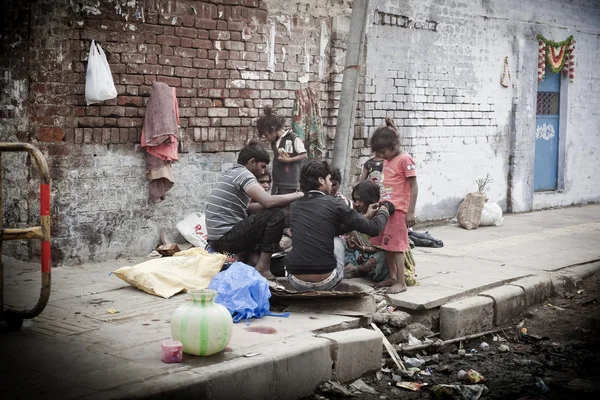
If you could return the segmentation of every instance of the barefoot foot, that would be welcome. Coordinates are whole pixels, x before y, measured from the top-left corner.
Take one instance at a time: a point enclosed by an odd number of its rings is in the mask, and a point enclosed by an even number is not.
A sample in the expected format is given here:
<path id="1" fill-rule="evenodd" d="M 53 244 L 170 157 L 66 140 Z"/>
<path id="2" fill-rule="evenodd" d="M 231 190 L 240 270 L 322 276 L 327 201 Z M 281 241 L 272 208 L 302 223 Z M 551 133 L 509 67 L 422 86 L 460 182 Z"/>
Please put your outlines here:
<path id="1" fill-rule="evenodd" d="M 257 270 L 262 276 L 268 280 L 275 280 L 276 278 L 275 274 L 274 276 L 270 271 L 263 271 Z"/>
<path id="2" fill-rule="evenodd" d="M 392 279 L 387 279 L 372 286 L 375 288 L 389 287 L 395 284 L 396 282 L 396 280 Z"/>
<path id="3" fill-rule="evenodd" d="M 386 294 L 395 294 L 405 292 L 407 289 L 407 287 L 405 283 L 403 282 L 401 283 L 395 283 L 394 285 L 390 286 L 386 292 Z"/>

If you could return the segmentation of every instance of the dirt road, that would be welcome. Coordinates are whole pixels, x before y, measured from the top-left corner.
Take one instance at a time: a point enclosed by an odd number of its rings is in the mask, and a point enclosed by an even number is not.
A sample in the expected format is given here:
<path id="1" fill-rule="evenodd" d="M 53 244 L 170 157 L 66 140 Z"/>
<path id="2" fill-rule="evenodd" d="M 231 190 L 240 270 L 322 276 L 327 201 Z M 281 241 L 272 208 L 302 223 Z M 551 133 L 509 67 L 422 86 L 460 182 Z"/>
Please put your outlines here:
<path id="1" fill-rule="evenodd" d="M 340 390 L 331 389 L 331 385 L 322 385 L 320 389 L 306 399 L 328 399 L 349 397 L 364 399 L 429 399 L 433 398 L 464 399 L 474 397 L 450 396 L 434 397 L 435 384 L 472 385 L 468 379 L 459 380 L 457 375 L 460 370 L 467 371 L 472 369 L 484 376 L 487 392 L 480 398 L 487 399 L 576 399 L 593 398 L 600 394 L 600 273 L 585 280 L 582 286 L 560 298 L 556 297 L 542 304 L 529 309 L 509 324 L 511 328 L 498 335 L 495 341 L 492 335 L 463 343 L 467 356 L 459 356 L 456 347 L 447 353 L 418 353 L 427 362 L 419 368 L 432 376 L 416 375 L 415 379 L 401 375 L 387 354 L 382 355 L 386 362 L 382 371 L 363 377 L 361 381 L 377 392 L 365 393 L 366 388 L 361 392 L 348 385 L 343 385 L 353 396 Z M 395 386 L 399 380 L 405 382 L 416 382 L 427 383 L 415 392 Z M 490 351 L 483 351 L 480 346 L 485 340 L 490 346 Z M 508 346 L 509 350 L 503 353 L 501 345 Z M 523 334 L 520 328 L 525 328 L 527 333 Z"/>

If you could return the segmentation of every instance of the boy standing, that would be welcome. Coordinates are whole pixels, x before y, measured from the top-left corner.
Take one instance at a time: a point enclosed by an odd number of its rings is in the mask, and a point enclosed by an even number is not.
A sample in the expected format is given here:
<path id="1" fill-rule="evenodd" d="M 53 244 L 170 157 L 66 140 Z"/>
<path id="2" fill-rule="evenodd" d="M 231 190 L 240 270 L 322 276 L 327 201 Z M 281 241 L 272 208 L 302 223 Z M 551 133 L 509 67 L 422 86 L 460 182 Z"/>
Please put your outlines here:
<path id="1" fill-rule="evenodd" d="M 290 130 L 284 130 L 284 118 L 275 114 L 273 107 L 267 106 L 264 109 L 264 115 L 258 119 L 257 126 L 259 137 L 264 138 L 271 143 L 274 157 L 272 173 L 273 177 L 272 194 L 286 194 L 296 192 L 298 188 L 300 169 L 303 160 L 307 158 L 307 153 L 301 139 L 294 133 Z"/>

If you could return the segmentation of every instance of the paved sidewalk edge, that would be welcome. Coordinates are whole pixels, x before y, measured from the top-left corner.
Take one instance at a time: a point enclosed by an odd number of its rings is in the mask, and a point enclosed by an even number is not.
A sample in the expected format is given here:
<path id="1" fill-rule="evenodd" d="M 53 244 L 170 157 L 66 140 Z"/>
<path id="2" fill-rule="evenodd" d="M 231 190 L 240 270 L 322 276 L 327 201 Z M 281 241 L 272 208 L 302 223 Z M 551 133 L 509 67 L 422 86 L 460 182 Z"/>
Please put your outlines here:
<path id="1" fill-rule="evenodd" d="M 440 307 L 440 337 L 445 340 L 471 334 L 480 333 L 482 323 L 485 328 L 501 327 L 509 320 L 519 315 L 521 311 L 533 305 L 542 303 L 552 296 L 562 296 L 566 293 L 576 291 L 584 279 L 586 279 L 600 271 L 600 260 L 593 260 L 585 263 L 569 266 L 550 274 L 529 276 L 486 291 L 481 292 L 476 295 L 459 299 L 445 304 Z M 491 321 L 485 322 L 485 316 L 489 317 L 492 312 Z M 488 301 L 480 300 L 487 297 Z M 477 316 L 474 321 L 473 315 Z"/>

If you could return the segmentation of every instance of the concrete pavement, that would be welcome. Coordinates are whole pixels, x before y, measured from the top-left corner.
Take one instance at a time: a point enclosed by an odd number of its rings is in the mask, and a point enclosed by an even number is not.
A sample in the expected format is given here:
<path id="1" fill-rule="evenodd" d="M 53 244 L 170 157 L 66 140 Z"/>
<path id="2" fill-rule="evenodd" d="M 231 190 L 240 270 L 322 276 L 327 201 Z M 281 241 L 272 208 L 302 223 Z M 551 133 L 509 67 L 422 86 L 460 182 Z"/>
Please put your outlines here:
<path id="1" fill-rule="evenodd" d="M 251 327 L 236 323 L 231 343 L 223 354 L 202 358 L 185 355 L 182 364 L 164 364 L 161 360 L 160 341 L 170 338 L 170 315 L 188 296 L 181 294 L 167 300 L 138 291 L 109 273 L 117 268 L 143 261 L 139 259 L 91 263 L 76 267 L 57 267 L 52 272 L 53 287 L 49 304 L 41 315 L 26 323 L 20 332 L 1 333 L 0 348 L 0 399 L 49 398 L 72 399 L 82 398 L 97 399 L 132 397 L 162 397 L 170 396 L 221 399 L 296 398 L 312 392 L 319 382 L 328 379 L 352 380 L 369 370 L 378 368 L 382 340 L 373 332 L 364 328 L 368 319 L 321 312 L 293 312 L 289 318 L 266 317 L 252 322 Z M 444 241 L 445 247 L 439 249 L 417 248 L 415 252 L 419 285 L 402 294 L 389 296 L 388 300 L 449 337 L 503 323 L 506 318 L 533 302 L 538 302 L 597 270 L 600 258 L 600 204 L 506 216 L 504 227 L 484 227 L 470 232 L 452 225 L 428 228 L 433 237 Z M 24 307 L 34 304 L 39 292 L 39 266 L 5 258 L 5 304 Z M 108 314 L 108 308 L 116 308 L 119 314 Z"/>

